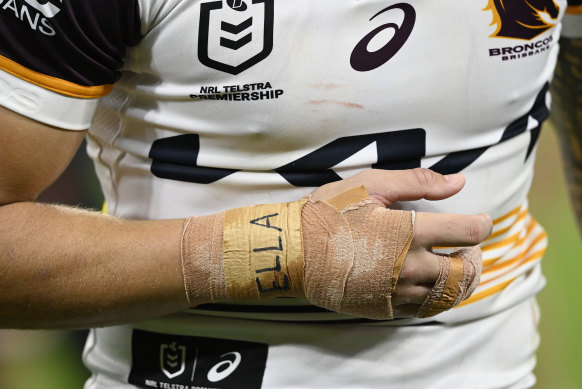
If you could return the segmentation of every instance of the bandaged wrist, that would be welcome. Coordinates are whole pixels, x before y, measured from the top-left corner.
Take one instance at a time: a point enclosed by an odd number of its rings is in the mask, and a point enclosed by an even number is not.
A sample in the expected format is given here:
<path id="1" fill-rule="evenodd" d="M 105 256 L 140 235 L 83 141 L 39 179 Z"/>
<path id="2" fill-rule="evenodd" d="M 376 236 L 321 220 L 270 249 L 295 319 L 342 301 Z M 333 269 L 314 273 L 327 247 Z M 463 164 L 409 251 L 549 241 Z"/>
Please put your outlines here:
<path id="1" fill-rule="evenodd" d="M 393 319 L 392 295 L 395 290 L 403 263 L 413 239 L 414 212 L 387 209 L 370 200 L 365 189 L 360 187 L 348 191 L 326 201 L 313 201 L 305 199 L 294 202 L 252 206 L 229 210 L 219 214 L 189 218 L 185 223 L 182 240 L 182 262 L 187 299 L 193 305 L 210 302 L 225 302 L 259 300 L 280 297 L 304 297 L 313 304 L 330 310 L 373 319 Z M 440 278 L 417 314 L 422 317 L 434 315 L 450 308 L 469 296 L 478 281 L 480 270 L 464 259 L 451 265 L 447 257 L 442 257 Z"/>
<path id="2" fill-rule="evenodd" d="M 182 263 L 188 301 L 193 305 L 202 302 L 219 302 L 267 299 L 277 297 L 305 297 L 304 292 L 303 260 L 301 230 L 301 209 L 308 200 L 301 200 L 296 202 L 260 205 L 229 210 L 219 214 L 186 219 L 182 241 Z"/>

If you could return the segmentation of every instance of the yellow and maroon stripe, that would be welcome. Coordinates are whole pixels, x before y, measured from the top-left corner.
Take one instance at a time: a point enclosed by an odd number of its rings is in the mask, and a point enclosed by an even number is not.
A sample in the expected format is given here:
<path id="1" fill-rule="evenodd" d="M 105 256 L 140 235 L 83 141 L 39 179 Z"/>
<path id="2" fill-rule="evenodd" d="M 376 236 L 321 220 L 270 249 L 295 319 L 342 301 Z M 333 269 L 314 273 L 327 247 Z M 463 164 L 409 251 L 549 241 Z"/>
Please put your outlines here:
<path id="1" fill-rule="evenodd" d="M 8 58 L 0 56 L 0 69 L 8 73 L 25 81 L 55 92 L 72 97 L 88 99 L 99 98 L 111 92 L 113 85 L 109 84 L 93 86 L 87 86 L 81 85 L 54 77 L 43 74 L 27 68 Z"/>
<path id="2" fill-rule="evenodd" d="M 527 206 L 520 206 L 493 221 L 494 227 L 493 233 L 481 246 L 483 254 L 483 268 L 481 280 L 478 288 L 472 296 L 458 306 L 464 306 L 484 299 L 502 291 L 520 276 L 530 269 L 533 265 L 541 260 L 546 250 L 547 242 L 547 235 L 543 229 L 531 216 L 528 212 Z"/>

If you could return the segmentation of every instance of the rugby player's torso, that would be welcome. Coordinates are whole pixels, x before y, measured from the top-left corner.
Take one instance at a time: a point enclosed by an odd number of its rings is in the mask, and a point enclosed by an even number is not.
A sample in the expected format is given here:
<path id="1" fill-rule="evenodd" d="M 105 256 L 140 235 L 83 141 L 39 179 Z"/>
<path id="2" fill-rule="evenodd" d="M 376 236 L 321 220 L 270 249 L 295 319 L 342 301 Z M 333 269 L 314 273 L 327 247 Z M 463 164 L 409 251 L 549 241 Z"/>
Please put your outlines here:
<path id="1" fill-rule="evenodd" d="M 124 74 L 115 91 L 102 105 L 93 132 L 100 147 L 114 146 L 132 168 L 125 173 L 117 155 L 118 185 L 124 175 L 137 174 L 136 165 L 156 183 L 152 187 L 164 186 L 223 190 L 242 185 L 255 192 L 281 189 L 282 200 L 291 200 L 306 190 L 371 167 L 390 169 L 424 166 L 444 173 L 493 170 L 488 182 L 480 184 L 477 192 L 488 186 L 502 187 L 529 169 L 539 123 L 547 117 L 546 89 L 553 70 L 559 33 L 559 18 L 566 6 L 564 1 L 545 1 L 540 25 L 523 29 L 510 26 L 497 3 L 484 0 L 463 3 L 448 1 L 430 2 L 344 1 L 209 0 L 141 3 L 142 23 L 149 28 L 139 44 L 128 51 Z M 503 199 L 480 201 L 480 210 L 456 200 L 456 212 L 497 212 L 501 201 L 508 203 L 504 211 L 522 201 L 525 191 L 514 189 Z M 243 196 L 241 200 L 227 204 L 211 201 L 203 207 L 206 212 L 257 201 Z M 147 215 L 153 217 L 184 216 L 166 209 Z M 122 111 L 126 118 L 111 126 L 111 111 Z M 510 15 L 515 18 L 521 12 L 517 6 Z M 266 196 L 259 201 L 273 201 L 279 198 Z M 123 216 L 140 217 L 128 210 Z"/>
<path id="2" fill-rule="evenodd" d="M 138 45 L 128 50 L 123 76 L 112 94 L 103 100 L 90 133 L 89 151 L 94 158 L 111 214 L 133 218 L 176 218 L 217 212 L 238 206 L 296 200 L 316 187 L 370 168 L 405 169 L 422 166 L 444 173 L 464 172 L 468 185 L 454 197 L 439 202 L 419 201 L 399 205 L 404 208 L 433 212 L 466 213 L 488 212 L 495 220 L 494 234 L 483 246 L 484 272 L 481 285 L 470 302 L 485 304 L 444 314 L 452 320 L 482 316 L 511 305 L 538 291 L 543 282 L 539 273 L 531 271 L 540 260 L 546 245 L 544 232 L 528 214 L 526 197 L 532 179 L 535 149 L 542 121 L 549 115 L 548 85 L 557 56 L 560 21 L 566 6 L 565 1 L 546 3 L 539 26 L 524 28 L 508 25 L 499 5 L 485 0 L 472 2 L 306 1 L 249 0 L 229 1 L 160 1 L 155 8 L 141 7 L 142 23 L 149 28 Z M 486 298 L 513 284 L 513 296 L 494 306 Z M 288 319 L 299 320 L 294 310 Z M 511 8 L 513 19 L 521 11 Z"/>

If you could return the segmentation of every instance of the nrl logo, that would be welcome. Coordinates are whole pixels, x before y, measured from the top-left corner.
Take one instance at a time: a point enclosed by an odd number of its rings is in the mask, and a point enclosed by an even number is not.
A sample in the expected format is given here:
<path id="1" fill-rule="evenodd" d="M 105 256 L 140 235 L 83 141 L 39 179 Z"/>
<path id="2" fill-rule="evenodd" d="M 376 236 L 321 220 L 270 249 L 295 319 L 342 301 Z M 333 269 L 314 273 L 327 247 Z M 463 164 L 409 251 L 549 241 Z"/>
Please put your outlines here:
<path id="1" fill-rule="evenodd" d="M 172 379 L 184 373 L 186 361 L 186 347 L 181 345 L 177 346 L 175 341 L 170 344 L 162 344 L 160 350 L 160 367 L 163 373 L 170 379 Z"/>
<path id="2" fill-rule="evenodd" d="M 493 20 L 491 25 L 496 25 L 496 30 L 490 37 L 522 39 L 525 40 L 530 40 L 555 26 L 556 20 L 559 14 L 560 9 L 554 0 L 512 0 L 508 1 L 500 0 L 487 0 L 490 1 L 484 10 L 493 12 Z"/>
<path id="3" fill-rule="evenodd" d="M 273 47 L 273 36 L 274 0 L 219 0 L 201 3 L 198 45 L 198 57 L 201 63 L 208 67 L 235 75 L 248 69 L 268 57 Z"/>

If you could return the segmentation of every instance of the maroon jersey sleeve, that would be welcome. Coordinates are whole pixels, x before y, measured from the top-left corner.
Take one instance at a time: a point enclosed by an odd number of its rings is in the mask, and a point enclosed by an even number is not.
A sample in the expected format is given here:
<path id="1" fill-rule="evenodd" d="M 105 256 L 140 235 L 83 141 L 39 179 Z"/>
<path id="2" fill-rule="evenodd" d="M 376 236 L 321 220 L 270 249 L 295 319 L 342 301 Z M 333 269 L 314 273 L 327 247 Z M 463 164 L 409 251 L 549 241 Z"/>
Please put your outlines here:
<path id="1" fill-rule="evenodd" d="M 119 71 L 122 66 L 126 47 L 136 44 L 140 38 L 140 24 L 138 0 L 0 0 L 0 70 L 31 83 L 61 94 L 79 98 L 95 98 L 107 94 L 119 76 Z"/>

